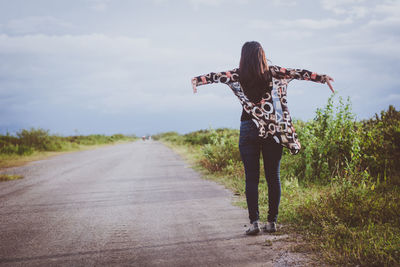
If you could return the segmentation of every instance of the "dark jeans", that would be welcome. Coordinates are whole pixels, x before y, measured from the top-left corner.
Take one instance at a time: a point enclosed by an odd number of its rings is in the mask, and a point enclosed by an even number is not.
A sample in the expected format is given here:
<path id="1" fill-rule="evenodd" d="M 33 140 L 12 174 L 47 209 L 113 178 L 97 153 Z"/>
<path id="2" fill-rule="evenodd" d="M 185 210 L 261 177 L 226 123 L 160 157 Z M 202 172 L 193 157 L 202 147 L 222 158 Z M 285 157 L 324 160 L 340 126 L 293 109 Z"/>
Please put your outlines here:
<path id="1" fill-rule="evenodd" d="M 281 193 L 280 176 L 280 162 L 282 154 L 282 146 L 274 141 L 272 138 L 263 139 L 258 136 L 258 129 L 253 121 L 248 120 L 241 122 L 240 128 L 239 149 L 245 170 L 246 182 L 246 197 L 249 214 L 250 223 L 251 223 L 259 219 L 258 196 L 258 188 L 260 172 L 260 152 L 262 152 L 263 156 L 264 167 L 265 175 L 268 186 L 268 202 L 269 206 L 268 215 L 268 222 L 277 222 L 278 211 Z"/>

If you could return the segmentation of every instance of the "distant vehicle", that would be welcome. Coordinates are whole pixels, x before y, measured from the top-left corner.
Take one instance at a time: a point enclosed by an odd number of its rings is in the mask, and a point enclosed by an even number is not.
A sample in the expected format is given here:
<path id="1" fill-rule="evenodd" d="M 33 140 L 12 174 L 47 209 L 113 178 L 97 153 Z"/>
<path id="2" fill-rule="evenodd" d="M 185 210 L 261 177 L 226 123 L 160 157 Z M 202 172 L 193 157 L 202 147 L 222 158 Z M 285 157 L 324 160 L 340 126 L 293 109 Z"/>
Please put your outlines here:
<path id="1" fill-rule="evenodd" d="M 148 140 L 152 140 L 152 139 L 151 135 L 146 135 L 142 136 L 142 139 L 143 141 Z"/>

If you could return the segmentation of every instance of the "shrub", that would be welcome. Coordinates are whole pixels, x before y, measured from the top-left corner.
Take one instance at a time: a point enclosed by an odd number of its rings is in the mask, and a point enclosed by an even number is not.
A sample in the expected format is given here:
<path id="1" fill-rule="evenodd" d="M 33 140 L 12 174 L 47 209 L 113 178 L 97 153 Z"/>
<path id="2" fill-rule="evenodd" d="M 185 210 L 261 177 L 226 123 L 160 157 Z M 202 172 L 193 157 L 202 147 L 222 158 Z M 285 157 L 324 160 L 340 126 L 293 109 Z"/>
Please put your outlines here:
<path id="1" fill-rule="evenodd" d="M 349 163 L 356 164 L 353 160 L 360 155 L 359 146 L 360 140 L 355 122 L 354 115 L 351 111 L 351 104 L 349 99 L 345 103 L 340 96 L 336 107 L 334 107 L 334 95 L 329 98 L 326 106 L 322 109 L 316 110 L 316 117 L 312 120 L 306 123 L 297 120 L 295 126 L 299 135 L 299 138 L 302 144 L 302 148 L 298 156 L 289 159 L 292 176 L 297 177 L 303 182 L 312 182 L 329 183 L 332 177 L 345 175 L 346 167 Z M 284 165 L 282 169 L 288 169 Z"/>
<path id="2" fill-rule="evenodd" d="M 333 95 L 325 107 L 317 110 L 315 118 L 309 122 L 293 121 L 303 147 L 298 156 L 291 156 L 285 148 L 281 166 L 283 194 L 280 216 L 282 221 L 292 223 L 304 234 L 308 233 L 316 249 L 320 249 L 330 263 L 343 265 L 394 266 L 400 265 L 400 221 L 398 216 L 400 209 L 400 167 L 398 163 L 400 156 L 400 113 L 393 106 L 371 119 L 358 122 L 351 110 L 350 100 L 344 101 L 340 96 L 337 101 Z M 226 129 L 194 131 L 181 137 L 178 133 L 165 133 L 163 138 L 181 145 L 200 146 L 199 163 L 209 171 L 224 176 L 221 181 L 236 192 L 244 194 L 244 175 L 238 148 L 239 131 Z M 264 179 L 260 179 L 260 209 L 264 217 L 268 206 L 267 185 L 263 183 Z"/>
<path id="3" fill-rule="evenodd" d="M 24 129 L 18 132 L 17 131 L 17 136 L 21 145 L 40 151 L 56 151 L 61 150 L 62 146 L 61 144 L 62 140 L 54 136 L 50 136 L 48 130 L 31 128 L 29 131 Z"/>
<path id="4" fill-rule="evenodd" d="M 174 132 L 170 131 L 172 132 L 168 132 L 157 134 L 158 135 L 153 135 L 153 139 L 156 140 L 164 140 L 170 142 L 172 142 L 178 144 L 183 144 L 184 142 L 184 138 L 176 132 Z"/>
<path id="5" fill-rule="evenodd" d="M 220 171 L 227 167 L 228 165 L 232 165 L 236 163 L 241 161 L 240 154 L 238 147 L 238 131 L 223 129 L 218 131 L 214 130 L 210 130 L 209 139 L 209 143 L 205 144 L 202 150 L 203 158 L 201 162 L 203 166 L 212 171 Z"/>
<path id="6" fill-rule="evenodd" d="M 400 235 L 398 215 L 400 208 L 400 188 L 389 189 L 387 184 L 381 184 L 376 187 L 352 183 L 348 180 L 342 180 L 331 185 L 330 189 L 320 192 L 319 197 L 315 198 L 308 197 L 296 207 L 296 215 L 295 220 L 299 226 L 310 230 L 313 236 L 320 240 L 329 260 L 333 263 L 348 263 L 372 266 L 393 265 L 400 262 L 400 255 L 398 251 L 400 244 Z M 336 250 L 333 257 L 328 254 Z"/>
<path id="7" fill-rule="evenodd" d="M 376 113 L 374 118 L 362 121 L 360 126 L 361 138 L 361 149 L 362 153 L 361 160 L 362 167 L 368 170 L 372 176 L 381 181 L 389 179 L 392 184 L 400 185 L 400 166 L 399 162 L 400 156 L 400 111 L 397 111 L 393 106 L 389 106 L 388 111 L 381 111 L 380 116 Z"/>
<path id="8" fill-rule="evenodd" d="M 211 135 L 210 130 L 200 130 L 198 131 L 192 132 L 184 135 L 184 142 L 193 145 L 201 145 L 210 144 L 212 141 L 210 137 Z"/>
<path id="9" fill-rule="evenodd" d="M 111 136 L 101 135 L 75 136 L 63 137 L 55 135 L 50 135 L 48 130 L 31 128 L 30 130 L 23 129 L 16 133 L 16 136 L 13 136 L 8 133 L 5 135 L 0 135 L 0 154 L 10 155 L 8 154 L 29 155 L 36 151 L 59 151 L 82 145 L 91 145 L 112 143 L 119 140 L 133 140 L 137 138 L 133 135 L 131 136 L 127 136 L 120 134 L 116 134 Z"/>

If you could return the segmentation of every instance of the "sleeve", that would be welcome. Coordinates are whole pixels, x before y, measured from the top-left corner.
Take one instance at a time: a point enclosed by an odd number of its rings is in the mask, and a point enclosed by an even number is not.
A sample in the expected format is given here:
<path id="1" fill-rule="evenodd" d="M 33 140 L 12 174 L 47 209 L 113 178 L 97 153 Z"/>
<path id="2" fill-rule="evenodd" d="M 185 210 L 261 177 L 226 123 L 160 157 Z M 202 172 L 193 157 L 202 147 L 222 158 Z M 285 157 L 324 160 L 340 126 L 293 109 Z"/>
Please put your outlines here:
<path id="1" fill-rule="evenodd" d="M 196 80 L 196 86 L 197 86 L 214 83 L 224 83 L 226 84 L 230 82 L 234 82 L 239 81 L 239 76 L 238 69 L 233 69 L 233 70 L 221 72 L 216 72 L 218 73 L 212 72 L 210 73 L 205 75 L 201 75 L 193 78 L 197 79 Z"/>
<path id="2" fill-rule="evenodd" d="M 308 80 L 320 83 L 325 83 L 327 78 L 326 79 L 326 75 L 318 74 L 316 72 L 312 72 L 304 69 L 297 69 L 285 68 L 277 66 L 269 66 L 270 69 L 273 77 L 279 79 L 293 79 L 304 80 Z"/>

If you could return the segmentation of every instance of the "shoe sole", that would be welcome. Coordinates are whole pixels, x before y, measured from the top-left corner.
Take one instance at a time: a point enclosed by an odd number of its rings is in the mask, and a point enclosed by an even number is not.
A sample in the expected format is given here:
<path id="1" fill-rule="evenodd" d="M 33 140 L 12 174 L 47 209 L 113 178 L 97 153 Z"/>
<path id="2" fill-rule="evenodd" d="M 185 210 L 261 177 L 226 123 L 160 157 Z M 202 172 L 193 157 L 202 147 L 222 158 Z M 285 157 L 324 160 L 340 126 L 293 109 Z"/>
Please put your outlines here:
<path id="1" fill-rule="evenodd" d="M 276 229 L 271 229 L 269 230 L 264 228 L 263 231 L 269 233 L 273 233 L 277 231 Z"/>
<path id="2" fill-rule="evenodd" d="M 248 235 L 257 235 L 260 231 L 261 230 L 258 229 L 248 232 L 246 230 L 245 234 Z"/>

